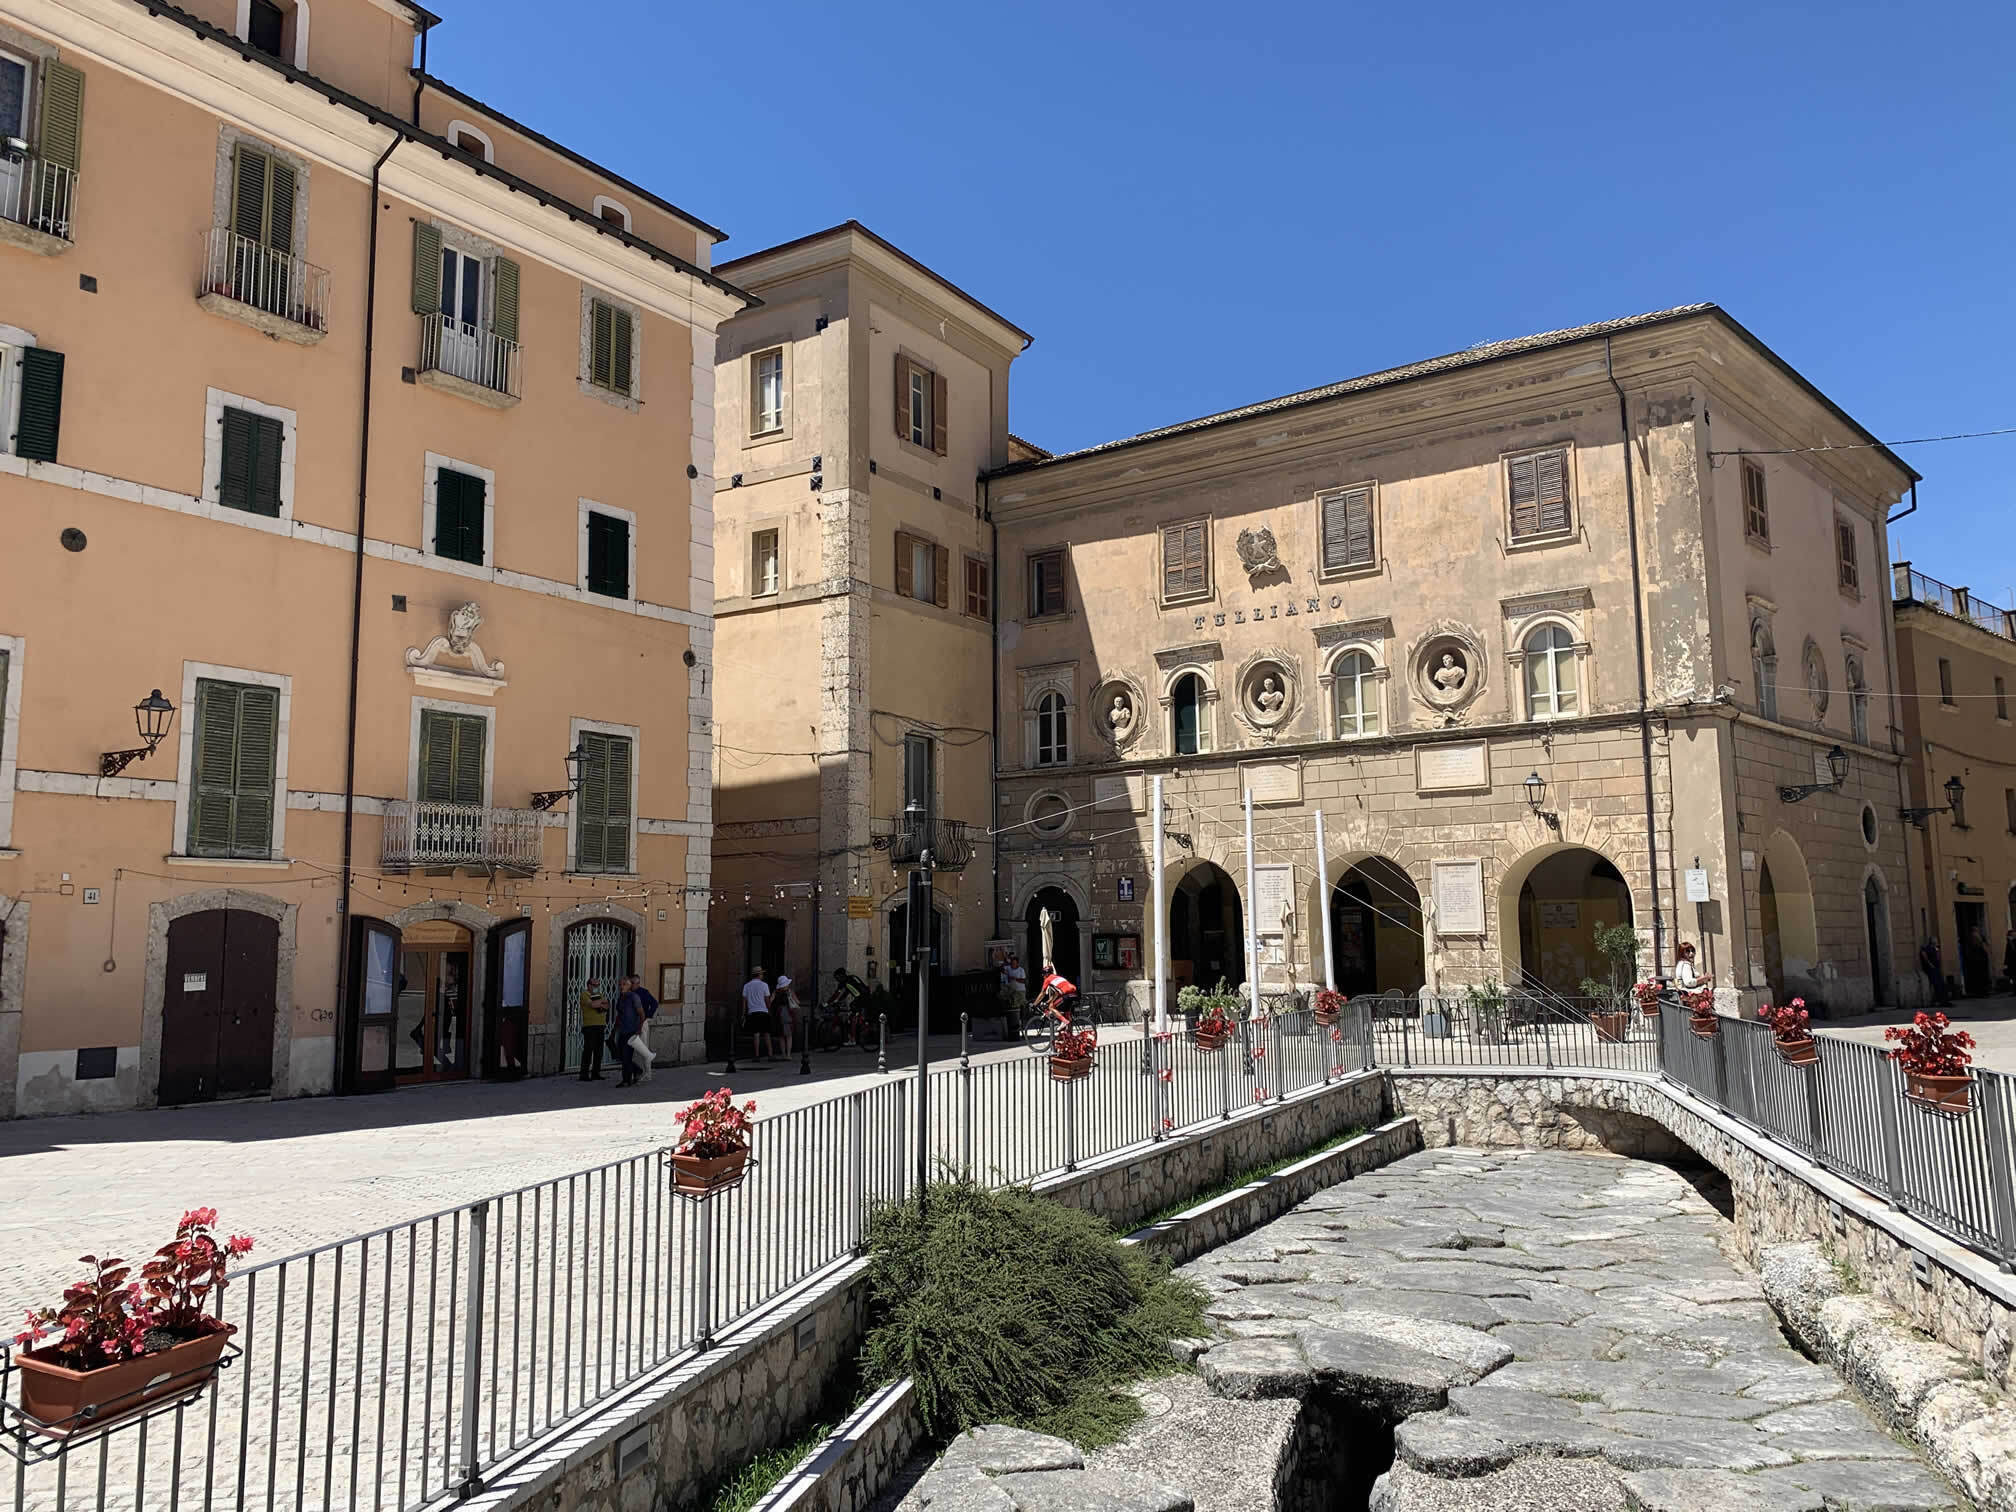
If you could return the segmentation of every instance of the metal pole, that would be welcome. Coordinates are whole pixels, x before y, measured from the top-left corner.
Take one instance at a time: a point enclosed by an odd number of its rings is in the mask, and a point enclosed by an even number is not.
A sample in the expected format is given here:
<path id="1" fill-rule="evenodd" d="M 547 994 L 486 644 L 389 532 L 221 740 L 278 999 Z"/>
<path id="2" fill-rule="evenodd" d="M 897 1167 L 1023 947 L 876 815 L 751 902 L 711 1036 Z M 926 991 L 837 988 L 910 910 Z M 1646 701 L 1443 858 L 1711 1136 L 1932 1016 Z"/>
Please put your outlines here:
<path id="1" fill-rule="evenodd" d="M 1904 1184 L 1899 1116 L 1899 1097 L 1890 1078 L 1883 1078 L 1887 1084 L 1879 1090 L 1876 1098 L 1880 1121 L 1886 1183 L 1890 1202 L 1893 1207 L 1901 1210 L 1903 1206 Z M 1721 1102 L 1727 1106 L 1725 1097 Z"/>
<path id="2" fill-rule="evenodd" d="M 1248 972 L 1249 1020 L 1257 1016 L 1259 1009 L 1259 960 L 1257 951 L 1256 876 L 1253 835 L 1253 811 L 1251 790 L 1248 785 L 1243 791 L 1246 888 L 1244 912 L 1245 922 L 1245 944 Z"/>
<path id="3" fill-rule="evenodd" d="M 1157 772 L 1152 779 L 1152 809 L 1153 921 L 1151 935 L 1155 943 L 1154 988 L 1154 1031 L 1159 1034 L 1168 1032 L 1167 978 L 1168 948 L 1168 920 L 1164 866 L 1163 774 Z"/>
<path id="4" fill-rule="evenodd" d="M 1323 979 L 1326 989 L 1334 991 L 1336 987 L 1333 951 L 1331 910 L 1328 895 L 1324 812 L 1318 806 L 1314 816 L 1316 856 L 1316 869 L 1319 897 L 1318 906 L 1321 916 L 1323 951 Z"/>
<path id="5" fill-rule="evenodd" d="M 853 1225 L 850 1248 L 858 1255 L 864 1249 L 867 1208 L 866 1169 L 866 1102 L 868 1094 L 863 1091 L 854 1094 L 849 1100 L 849 1162 L 851 1193 L 850 1220 Z"/>
<path id="6" fill-rule="evenodd" d="M 886 1011 L 878 1014 L 879 1034 L 877 1069 L 878 1074 L 887 1074 L 888 1016 Z"/>
<path id="7" fill-rule="evenodd" d="M 960 1070 L 962 1100 L 961 1171 L 964 1178 L 970 1181 L 972 1168 L 973 1101 L 972 1070 L 970 1063 L 970 1014 L 962 1012 L 960 1021 L 961 1027 Z"/>
<path id="8" fill-rule="evenodd" d="M 488 1200 L 470 1206 L 469 1293 L 465 1318 L 461 1429 L 463 1477 L 458 1491 L 465 1500 L 482 1489 L 477 1451 L 479 1410 L 483 1401 L 481 1385 L 488 1205 Z"/>
<path id="9" fill-rule="evenodd" d="M 911 910 L 912 957 L 916 967 L 918 984 L 917 1013 L 917 1059 L 916 1162 L 918 1199 L 921 1215 L 929 1178 L 930 1150 L 928 1127 L 928 1022 L 931 968 L 931 927 L 934 921 L 932 893 L 932 857 L 928 848 L 920 855 L 921 894 L 924 904 L 921 931 L 917 910 Z"/>
<path id="10" fill-rule="evenodd" d="M 1167 1090 L 1163 1081 L 1161 1062 L 1169 1053 L 1168 1042 L 1151 1036 L 1147 1041 L 1149 1049 L 1151 1140 L 1160 1141 L 1166 1137 L 1165 1123 L 1168 1119 L 1167 1102 Z"/>
<path id="11" fill-rule="evenodd" d="M 1976 1075 L 1984 1113 L 1995 1218 L 1995 1236 L 1999 1267 L 2005 1273 L 2016 1269 L 2016 1188 L 2012 1188 L 2011 1153 L 2005 1097 L 2009 1082 L 2007 1077 L 1982 1071 Z"/>
<path id="12" fill-rule="evenodd" d="M 695 1319 L 696 1348 L 703 1351 L 712 1347 L 712 1298 L 713 1202 L 708 1198 L 702 1198 L 692 1204 L 698 1209 L 697 1235 Z"/>
<path id="13" fill-rule="evenodd" d="M 1079 1082 L 1076 1078 L 1064 1082 L 1064 1170 L 1076 1171 L 1078 1145 L 1077 1094 Z"/>

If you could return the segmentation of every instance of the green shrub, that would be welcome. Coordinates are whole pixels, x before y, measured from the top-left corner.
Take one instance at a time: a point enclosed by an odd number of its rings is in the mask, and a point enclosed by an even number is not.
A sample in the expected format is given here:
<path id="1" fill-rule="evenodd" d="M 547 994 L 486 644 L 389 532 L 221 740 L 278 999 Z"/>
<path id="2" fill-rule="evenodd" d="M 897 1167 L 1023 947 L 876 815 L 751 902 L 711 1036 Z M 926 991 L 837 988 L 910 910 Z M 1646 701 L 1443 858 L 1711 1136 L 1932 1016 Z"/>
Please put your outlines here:
<path id="1" fill-rule="evenodd" d="M 876 1384 L 910 1375 L 929 1431 L 946 1436 L 977 1425 L 1003 1423 L 1061 1436 L 1088 1448 L 1115 1440 L 1141 1416 L 1138 1402 L 1117 1390 L 1128 1383 L 1180 1369 L 1166 1343 L 1205 1332 L 1202 1290 L 1169 1274 L 1165 1263 L 1120 1243 L 1099 1218 L 1016 1189 L 989 1191 L 961 1180 L 933 1183 L 922 1217 L 915 1200 L 880 1210 L 870 1225 L 872 1321 L 863 1355 L 868 1377 Z"/>

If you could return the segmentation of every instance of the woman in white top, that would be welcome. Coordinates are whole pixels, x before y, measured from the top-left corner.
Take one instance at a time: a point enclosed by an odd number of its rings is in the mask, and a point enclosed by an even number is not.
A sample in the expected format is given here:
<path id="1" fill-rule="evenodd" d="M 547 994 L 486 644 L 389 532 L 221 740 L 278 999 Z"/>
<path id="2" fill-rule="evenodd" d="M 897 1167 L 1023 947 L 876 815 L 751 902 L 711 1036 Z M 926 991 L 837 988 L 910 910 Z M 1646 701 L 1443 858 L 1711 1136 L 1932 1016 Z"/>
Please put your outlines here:
<path id="1" fill-rule="evenodd" d="M 1676 987 L 1683 992 L 1693 990 L 1699 982 L 1695 964 L 1695 946 L 1690 942 L 1682 941 L 1677 948 L 1674 980 Z"/>

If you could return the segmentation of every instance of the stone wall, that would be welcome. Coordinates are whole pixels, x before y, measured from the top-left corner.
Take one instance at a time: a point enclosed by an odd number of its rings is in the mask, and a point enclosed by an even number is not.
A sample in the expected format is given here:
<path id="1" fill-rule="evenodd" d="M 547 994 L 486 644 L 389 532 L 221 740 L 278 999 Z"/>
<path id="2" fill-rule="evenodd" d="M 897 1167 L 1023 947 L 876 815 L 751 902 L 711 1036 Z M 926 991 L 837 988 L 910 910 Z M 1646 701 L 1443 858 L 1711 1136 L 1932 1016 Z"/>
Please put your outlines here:
<path id="1" fill-rule="evenodd" d="M 878 1391 L 756 1505 L 752 1512 L 862 1512 L 874 1503 L 924 1436 L 912 1381 L 906 1377 Z"/>
<path id="2" fill-rule="evenodd" d="M 1761 1268 L 1762 1250 L 1785 1242 L 1813 1241 L 1853 1275 L 1860 1287 L 1894 1307 L 1914 1327 L 1967 1356 L 2000 1388 L 2012 1387 L 2012 1341 L 2016 1341 L 2016 1282 L 1984 1259 L 1754 1131 L 1748 1130 L 1678 1088 L 1641 1074 L 1489 1073 L 1401 1073 L 1393 1078 L 1395 1109 L 1418 1118 L 1426 1145 L 1598 1150 L 1663 1160 L 1687 1151 L 1719 1169 L 1732 1184 L 1736 1238 L 1746 1256 Z"/>

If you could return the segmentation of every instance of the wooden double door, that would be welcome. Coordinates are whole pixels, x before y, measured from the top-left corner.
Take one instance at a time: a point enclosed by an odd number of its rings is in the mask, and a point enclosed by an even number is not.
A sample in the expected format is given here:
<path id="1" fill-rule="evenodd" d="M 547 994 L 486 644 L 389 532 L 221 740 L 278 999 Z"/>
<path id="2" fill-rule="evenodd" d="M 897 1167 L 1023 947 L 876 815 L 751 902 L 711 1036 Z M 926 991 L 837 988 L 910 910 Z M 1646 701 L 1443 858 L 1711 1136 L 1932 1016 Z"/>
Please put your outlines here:
<path id="1" fill-rule="evenodd" d="M 244 910 L 210 910 L 175 919 L 169 927 L 162 1023 L 159 1103 L 173 1105 L 266 1094 L 271 1090 L 276 1015 L 279 930 L 278 921 Z"/>

